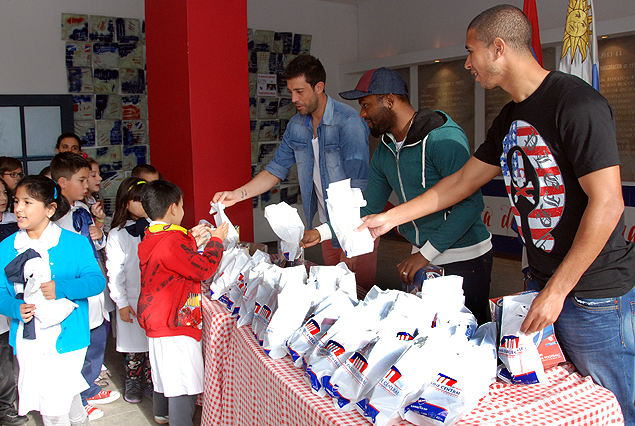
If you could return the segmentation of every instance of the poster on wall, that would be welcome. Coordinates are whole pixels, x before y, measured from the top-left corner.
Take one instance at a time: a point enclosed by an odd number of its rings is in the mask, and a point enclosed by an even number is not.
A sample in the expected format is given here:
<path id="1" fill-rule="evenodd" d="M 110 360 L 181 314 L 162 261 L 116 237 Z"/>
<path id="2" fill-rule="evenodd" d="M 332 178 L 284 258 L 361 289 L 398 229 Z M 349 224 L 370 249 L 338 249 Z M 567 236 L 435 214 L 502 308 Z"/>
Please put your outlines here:
<path id="1" fill-rule="evenodd" d="M 257 96 L 277 96 L 277 76 L 274 74 L 258 74 L 257 79 Z"/>
<path id="2" fill-rule="evenodd" d="M 61 16 L 61 39 L 65 40 L 88 41 L 88 15 L 75 14 L 63 13 Z"/>
<path id="3" fill-rule="evenodd" d="M 75 67 L 91 67 L 92 63 L 92 47 L 91 43 L 81 42 L 66 42 L 66 68 Z"/>
<path id="4" fill-rule="evenodd" d="M 84 93 L 89 92 L 89 93 L 94 91 L 92 72 L 91 68 L 83 68 L 74 67 L 72 68 L 67 68 L 67 73 L 68 89 L 69 93 Z"/>
<path id="5" fill-rule="evenodd" d="M 135 43 L 141 40 L 141 32 L 142 28 L 140 19 L 130 18 L 117 18 L 115 23 L 116 29 L 117 41 L 123 43 Z"/>
<path id="6" fill-rule="evenodd" d="M 135 120 L 144 119 L 144 120 L 148 118 L 147 107 L 147 99 L 145 95 L 130 95 L 121 97 L 122 105 L 122 116 L 124 120 Z"/>
<path id="7" fill-rule="evenodd" d="M 93 120 L 95 115 L 93 101 L 93 95 L 86 95 L 79 95 L 73 96 L 73 102 L 74 114 L 73 118 L 75 122 L 83 120 Z"/>
<path id="8" fill-rule="evenodd" d="M 116 69 L 99 69 L 95 68 L 93 72 L 93 80 L 94 92 L 98 94 L 115 94 L 119 93 L 119 71 Z"/>
<path id="9" fill-rule="evenodd" d="M 95 68 L 102 68 L 106 69 L 111 68 L 118 68 L 119 64 L 118 43 L 93 43 L 93 62 L 92 66 Z"/>
<path id="10" fill-rule="evenodd" d="M 89 21 L 89 36 L 90 40 L 94 41 L 103 42 L 115 42 L 115 17 L 101 16 L 91 15 Z"/>
<path id="11" fill-rule="evenodd" d="M 100 120 L 104 119 L 109 120 L 115 120 L 121 118 L 122 108 L 121 95 L 95 95 L 95 119 Z"/>
<path id="12" fill-rule="evenodd" d="M 96 134 L 95 125 L 95 121 L 92 120 L 88 121 L 74 121 L 74 133 L 79 136 L 82 141 L 82 147 L 91 147 L 95 145 L 95 132 Z"/>

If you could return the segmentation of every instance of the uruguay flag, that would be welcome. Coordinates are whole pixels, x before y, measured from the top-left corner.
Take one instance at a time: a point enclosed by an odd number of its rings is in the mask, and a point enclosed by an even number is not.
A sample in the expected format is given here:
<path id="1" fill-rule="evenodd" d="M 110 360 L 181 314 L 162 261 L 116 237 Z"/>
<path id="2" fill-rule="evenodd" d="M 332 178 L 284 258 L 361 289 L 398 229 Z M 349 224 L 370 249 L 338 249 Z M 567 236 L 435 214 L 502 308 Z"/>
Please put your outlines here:
<path id="1" fill-rule="evenodd" d="M 534 56 L 539 64 L 543 67 L 542 47 L 541 47 L 539 27 L 538 22 L 537 9 L 535 0 L 524 0 L 523 12 L 526 15 L 530 22 L 532 29 L 531 43 L 533 56 Z"/>
<path id="2" fill-rule="evenodd" d="M 563 40 L 562 54 L 559 69 L 560 71 L 576 75 L 584 80 L 599 91 L 599 55 L 595 27 L 595 14 L 592 0 L 569 0 L 569 4 L 568 8 Z"/>

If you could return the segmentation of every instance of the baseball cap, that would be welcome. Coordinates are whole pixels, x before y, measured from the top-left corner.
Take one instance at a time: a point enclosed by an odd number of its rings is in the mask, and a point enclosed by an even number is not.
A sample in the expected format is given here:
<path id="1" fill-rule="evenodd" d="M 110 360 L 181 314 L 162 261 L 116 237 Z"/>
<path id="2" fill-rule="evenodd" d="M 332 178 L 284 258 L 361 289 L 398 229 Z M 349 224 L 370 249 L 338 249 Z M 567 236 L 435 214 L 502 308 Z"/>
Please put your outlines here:
<path id="1" fill-rule="evenodd" d="M 373 94 L 377 95 L 393 93 L 391 94 L 407 95 L 408 93 L 406 84 L 400 75 L 396 71 L 383 67 L 366 71 L 360 79 L 355 89 L 339 93 L 341 97 L 347 100 L 355 100 Z"/>

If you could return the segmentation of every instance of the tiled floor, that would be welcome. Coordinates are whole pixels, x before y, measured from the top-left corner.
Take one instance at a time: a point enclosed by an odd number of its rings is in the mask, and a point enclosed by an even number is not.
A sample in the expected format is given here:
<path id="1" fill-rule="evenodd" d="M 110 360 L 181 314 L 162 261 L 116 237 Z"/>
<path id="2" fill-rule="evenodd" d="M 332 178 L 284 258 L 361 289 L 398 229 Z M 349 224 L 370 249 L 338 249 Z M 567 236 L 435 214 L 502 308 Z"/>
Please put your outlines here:
<path id="1" fill-rule="evenodd" d="M 104 412 L 105 416 L 91 423 L 96 426 L 137 426 L 156 425 L 153 418 L 151 401 L 145 398 L 138 404 L 129 404 L 123 400 L 124 384 L 124 356 L 115 350 L 114 339 L 110 337 L 106 351 L 105 363 L 112 375 L 109 389 L 118 389 L 122 394 L 122 398 L 112 403 L 99 406 Z M 401 284 L 397 275 L 396 266 L 403 258 L 410 254 L 410 245 L 405 240 L 386 237 L 382 237 L 379 247 L 378 259 L 377 284 L 383 288 L 401 288 Z M 520 260 L 511 259 L 497 256 L 494 258 L 490 297 L 501 296 L 523 290 L 522 274 L 520 270 Z M 318 264 L 322 264 L 321 248 L 317 246 L 306 250 L 305 258 Z M 42 425 L 40 414 L 35 412 L 29 415 L 29 426 Z M 195 416 L 195 425 L 200 424 L 200 407 Z"/>

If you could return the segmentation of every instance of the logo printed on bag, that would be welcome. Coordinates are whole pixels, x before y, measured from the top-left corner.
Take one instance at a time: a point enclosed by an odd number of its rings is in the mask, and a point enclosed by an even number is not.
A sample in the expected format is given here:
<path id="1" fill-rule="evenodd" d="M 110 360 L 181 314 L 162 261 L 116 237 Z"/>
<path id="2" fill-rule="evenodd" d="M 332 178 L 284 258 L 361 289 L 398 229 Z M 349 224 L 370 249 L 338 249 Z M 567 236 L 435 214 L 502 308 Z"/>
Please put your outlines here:
<path id="1" fill-rule="evenodd" d="M 331 340 L 329 340 L 323 348 L 336 357 L 338 357 L 345 353 L 345 351 L 344 347 L 335 341 Z"/>
<path id="2" fill-rule="evenodd" d="M 396 336 L 398 340 L 406 341 L 410 341 L 415 339 L 414 338 L 410 333 L 406 332 L 398 332 Z"/>
<path id="3" fill-rule="evenodd" d="M 306 323 L 305 327 L 308 332 L 313 336 L 319 333 L 320 332 L 320 328 L 316 321 L 313 318 Z"/>
<path id="4" fill-rule="evenodd" d="M 385 379 L 391 383 L 393 384 L 398 380 L 400 379 L 402 375 L 401 374 L 398 369 L 394 366 L 393 365 L 387 374 L 386 373 Z"/>
<path id="5" fill-rule="evenodd" d="M 348 361 L 350 362 L 351 366 L 360 372 L 362 372 L 366 369 L 368 364 L 366 360 L 359 352 L 355 352 L 349 359 Z"/>
<path id="6" fill-rule="evenodd" d="M 263 305 L 261 309 L 262 310 L 261 317 L 265 319 L 265 320 L 269 320 L 271 316 L 272 311 L 271 310 L 267 305 Z"/>
<path id="7" fill-rule="evenodd" d="M 508 354 L 513 354 L 520 350 L 520 337 L 512 335 L 508 335 L 501 338 L 500 349 L 503 353 Z"/>
<path id="8" fill-rule="evenodd" d="M 455 387 L 457 380 L 454 379 L 439 372 L 437 380 L 433 385 L 436 389 L 447 394 L 457 397 L 461 395 L 461 389 Z"/>

